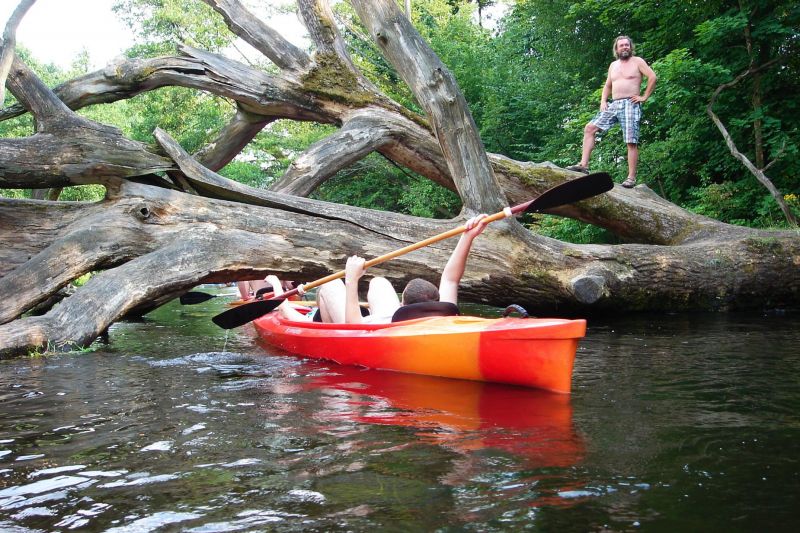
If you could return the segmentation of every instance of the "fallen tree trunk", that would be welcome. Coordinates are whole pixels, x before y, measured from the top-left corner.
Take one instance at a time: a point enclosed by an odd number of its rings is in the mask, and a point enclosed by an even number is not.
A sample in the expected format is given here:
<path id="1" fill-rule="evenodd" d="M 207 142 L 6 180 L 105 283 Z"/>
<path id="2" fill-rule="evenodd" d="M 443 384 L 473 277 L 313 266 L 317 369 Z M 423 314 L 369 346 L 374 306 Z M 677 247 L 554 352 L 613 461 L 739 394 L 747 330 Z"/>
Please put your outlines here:
<path id="1" fill-rule="evenodd" d="M 60 234 L 22 266 L 0 280 L 0 294 L 15 294 L 3 304 L 0 353 L 9 355 L 37 346 L 79 346 L 89 343 L 111 324 L 138 306 L 161 304 L 199 284 L 276 273 L 305 282 L 341 269 L 347 255 L 378 256 L 442 231 L 443 222 L 305 200 L 309 206 L 320 204 L 315 213 L 296 213 L 289 207 L 256 207 L 236 202 L 206 199 L 151 186 L 122 182 L 103 208 L 86 204 L 66 213 L 58 202 L 35 202 L 39 208 L 33 216 L 62 221 Z M 762 308 L 769 293 L 769 306 L 794 305 L 800 292 L 797 273 L 800 244 L 792 234 L 766 234 L 733 241 L 700 241 L 690 245 L 659 247 L 640 245 L 606 246 L 576 246 L 529 234 L 523 240 L 498 223 L 476 242 L 460 292 L 465 300 L 500 306 L 516 303 L 540 314 L 590 314 L 598 311 L 704 309 L 730 310 Z M 373 269 L 399 285 L 413 277 L 436 279 L 455 243 L 443 242 L 417 251 Z M 42 294 L 52 294 L 89 267 L 106 269 L 44 316 L 9 320 L 39 302 Z M 17 208 L 15 200 L 0 202 L 0 218 Z M 202 222 L 192 215 L 200 209 L 208 210 Z M 31 222 L 22 218 L 12 230 Z M 320 215 L 334 206 L 337 214 Z M 443 225 L 456 226 L 455 219 Z M 98 224 L 106 230 L 98 235 Z M 60 277 L 46 276 L 57 271 Z"/>
<path id="2" fill-rule="evenodd" d="M 86 346 L 119 318 L 158 306 L 198 284 L 251 278 L 272 273 L 307 282 L 341 269 L 347 255 L 378 256 L 461 224 L 461 220 L 430 220 L 303 199 L 335 173 L 375 151 L 433 181 L 458 192 L 467 211 L 488 211 L 529 200 L 573 175 L 549 163 L 533 164 L 484 153 L 463 99 L 449 74 L 390 0 L 354 1 L 354 6 L 386 54 L 426 106 L 427 118 L 414 115 L 379 92 L 352 64 L 324 0 L 300 0 L 299 5 L 318 51 L 312 57 L 292 47 L 264 23 L 256 23 L 236 0 L 205 1 L 223 15 L 230 28 L 274 61 L 281 74 L 267 74 L 218 55 L 183 46 L 183 57 L 125 61 L 50 90 L 19 61 L 9 71 L 8 86 L 23 106 L 0 113 L 0 120 L 28 110 L 37 120 L 33 137 L 0 140 L 0 187 L 42 188 L 94 183 L 106 185 L 107 199 L 96 204 L 25 200 L 0 200 L 0 357 L 47 347 Z M 590 314 L 599 312 L 756 309 L 794 307 L 800 302 L 800 238 L 796 232 L 769 232 L 731 226 L 689 213 L 640 186 L 630 191 L 617 188 L 605 195 L 551 211 L 610 229 L 632 244 L 584 247 L 537 236 L 512 221 L 494 224 L 475 244 L 460 293 L 463 300 L 498 305 L 521 304 L 535 314 Z M 87 105 L 117 100 L 167 85 L 192 87 L 233 100 L 237 111 L 212 144 L 192 156 L 161 130 L 153 132 L 158 148 L 125 139 L 118 130 L 80 118 L 72 111 Z M 340 130 L 301 153 L 272 191 L 254 189 L 216 175 L 266 124 L 281 117 L 337 125 Z M 399 284 L 413 277 L 437 279 L 454 243 L 442 242 L 372 269 Z M 43 316 L 24 315 L 89 270 L 100 272 Z"/>

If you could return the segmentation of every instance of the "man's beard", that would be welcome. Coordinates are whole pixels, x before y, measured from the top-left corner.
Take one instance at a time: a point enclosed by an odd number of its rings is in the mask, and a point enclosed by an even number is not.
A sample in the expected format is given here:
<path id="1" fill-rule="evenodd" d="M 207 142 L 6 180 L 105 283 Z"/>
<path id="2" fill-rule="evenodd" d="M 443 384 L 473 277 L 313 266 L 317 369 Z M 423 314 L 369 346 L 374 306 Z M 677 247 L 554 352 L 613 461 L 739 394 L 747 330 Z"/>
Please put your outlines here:
<path id="1" fill-rule="evenodd" d="M 632 54 L 630 50 L 624 50 L 619 53 L 619 58 L 622 59 L 628 59 Z"/>

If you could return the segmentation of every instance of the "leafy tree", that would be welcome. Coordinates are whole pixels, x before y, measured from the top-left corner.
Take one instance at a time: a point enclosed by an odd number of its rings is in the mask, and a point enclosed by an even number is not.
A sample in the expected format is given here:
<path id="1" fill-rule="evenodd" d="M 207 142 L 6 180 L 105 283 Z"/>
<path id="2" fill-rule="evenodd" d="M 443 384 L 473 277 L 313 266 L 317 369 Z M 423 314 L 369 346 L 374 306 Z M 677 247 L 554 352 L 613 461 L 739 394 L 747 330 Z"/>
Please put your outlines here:
<path id="1" fill-rule="evenodd" d="M 112 10 L 136 31 L 138 37 L 143 43 L 133 49 L 134 57 L 147 57 L 175 53 L 177 44 L 181 43 L 211 51 L 219 52 L 232 44 L 234 37 L 225 25 L 223 20 L 206 4 L 193 0 L 116 0 Z"/>
<path id="2" fill-rule="evenodd" d="M 705 111 L 714 90 L 749 68 L 768 66 L 720 95 L 714 109 L 729 128 L 734 141 L 761 169 L 773 161 L 770 173 L 775 184 L 789 198 L 795 198 L 800 187 L 798 157 L 798 44 L 800 9 L 795 1 L 773 0 L 689 2 L 646 0 L 633 4 L 599 0 L 519 1 L 503 21 L 502 31 L 493 44 L 505 68 L 498 77 L 481 129 L 488 148 L 514 157 L 553 161 L 562 165 L 574 162 L 579 153 L 583 126 L 597 110 L 600 91 L 611 56 L 610 44 L 617 34 L 631 35 L 637 45 L 637 54 L 645 58 L 659 75 L 658 88 L 645 108 L 640 154 L 640 178 L 663 196 L 703 213 L 719 216 L 721 220 L 749 225 L 781 224 L 781 213 L 762 186 L 734 159 L 720 134 Z M 599 141 L 593 156 L 593 168 L 609 170 L 622 176 L 625 166 L 625 150 L 615 130 Z M 721 209 L 724 198 L 732 198 L 730 208 Z"/>

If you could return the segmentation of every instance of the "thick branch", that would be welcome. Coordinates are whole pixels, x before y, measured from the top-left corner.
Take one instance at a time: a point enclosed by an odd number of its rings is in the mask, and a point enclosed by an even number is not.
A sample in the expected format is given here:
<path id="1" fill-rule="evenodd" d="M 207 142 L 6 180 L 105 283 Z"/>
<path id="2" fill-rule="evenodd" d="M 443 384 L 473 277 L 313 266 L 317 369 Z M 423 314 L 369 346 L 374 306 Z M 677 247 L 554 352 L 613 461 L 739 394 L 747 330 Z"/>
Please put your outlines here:
<path id="1" fill-rule="evenodd" d="M 299 196 L 307 196 L 333 175 L 380 148 L 391 141 L 392 131 L 387 124 L 368 114 L 354 116 L 333 134 L 314 144 L 295 159 L 281 179 L 272 186 L 271 190 Z"/>
<path id="2" fill-rule="evenodd" d="M 353 0 L 353 6 L 388 60 L 411 89 L 417 100 L 424 107 L 465 207 L 473 211 L 494 212 L 503 207 L 506 203 L 495 177 L 466 102 L 451 73 L 420 36 L 393 0 Z"/>
<path id="3" fill-rule="evenodd" d="M 119 222 L 125 221 L 112 211 L 101 210 L 92 216 L 80 219 L 80 229 L 68 232 L 67 236 L 58 240 L 34 256 L 11 275 L 0 278 L 0 294 L 15 294 L 14 298 L 3 300 L 0 304 L 0 324 L 13 320 L 86 272 L 112 266 L 131 259 L 147 251 L 135 229 L 135 225 L 128 227 L 127 223 L 120 227 Z"/>
<path id="4" fill-rule="evenodd" d="M 187 266 L 186 255 L 212 253 L 211 249 L 201 245 L 193 238 L 188 238 L 93 277 L 88 283 L 43 316 L 28 317 L 0 326 L 0 355 L 18 353 L 32 346 L 60 349 L 87 346 L 111 324 L 141 303 L 165 294 L 174 297 L 181 287 L 188 287 L 201 278 L 204 272 L 178 268 L 173 265 Z M 156 271 L 160 274 L 154 278 L 151 273 Z"/>
<path id="5" fill-rule="evenodd" d="M 315 61 L 330 61 L 329 57 L 333 55 L 348 73 L 356 78 L 357 82 L 361 88 L 375 95 L 381 95 L 380 91 L 356 68 L 347 50 L 347 46 L 336 26 L 333 14 L 330 8 L 328 0 L 296 0 L 306 27 L 317 49 L 315 56 Z"/>
<path id="6" fill-rule="evenodd" d="M 274 119 L 252 114 L 238 107 L 237 112 L 226 127 L 222 129 L 214 140 L 194 155 L 204 166 L 214 171 L 218 171 L 232 161 L 267 124 L 271 123 Z"/>
<path id="7" fill-rule="evenodd" d="M 73 114 L 41 80 L 37 75 L 22 62 L 14 58 L 5 83 L 17 99 L 34 117 L 37 132 L 45 132 L 59 128 L 63 122 L 77 120 Z"/>
<path id="8" fill-rule="evenodd" d="M 16 43 L 16 30 L 22 19 L 29 9 L 35 2 L 35 0 L 21 0 L 7 21 L 0 44 L 0 107 L 2 107 L 5 100 L 5 88 L 6 80 L 14 59 Z"/>
<path id="9" fill-rule="evenodd" d="M 183 173 L 196 189 L 212 197 L 255 205 L 289 210 L 298 213 L 320 216 L 332 220 L 346 220 L 355 224 L 366 224 L 373 212 L 369 210 L 354 211 L 350 210 L 342 210 L 340 205 L 316 200 L 312 200 L 282 193 L 253 188 L 221 176 L 201 165 L 186 152 L 178 143 L 162 130 L 156 128 L 154 135 L 162 147 L 175 161 Z M 355 211 L 360 214 L 354 216 Z"/>
<path id="10" fill-rule="evenodd" d="M 168 57 L 140 60 L 125 60 L 62 84 L 54 89 L 55 94 L 70 108 L 76 110 L 89 105 L 114 102 L 132 97 L 140 93 L 167 86 L 177 86 L 197 89 L 236 100 L 244 110 L 267 117 L 280 117 L 331 123 L 335 119 L 321 110 L 319 105 L 296 84 L 284 79 L 264 73 L 227 58 L 188 47 L 181 47 L 187 57 Z M 19 106 L 11 106 L 0 114 L 0 120 L 5 120 L 24 113 L 24 109 Z"/>
<path id="11" fill-rule="evenodd" d="M 62 187 L 71 185 L 102 182 L 104 178 L 139 176 L 172 168 L 170 161 L 148 151 L 144 144 L 126 139 L 112 128 L 94 129 L 89 121 L 79 121 L 62 129 L 18 139 L 0 139 L 0 187 L 15 188 L 33 188 Z"/>
<path id="12" fill-rule="evenodd" d="M 230 280 L 241 276 L 273 272 L 305 282 L 339 270 L 350 253 L 373 258 L 456 225 L 460 221 L 434 221 L 338 206 L 339 217 L 331 218 L 207 199 L 121 181 L 120 188 L 108 197 L 118 218 L 114 225 L 128 228 L 141 249 L 154 251 L 103 273 L 43 317 L 21 319 L 0 327 L 0 356 L 49 343 L 88 343 L 117 318 L 138 307 L 160 302 L 197 283 Z M 800 243 L 793 232 L 763 232 L 754 238 L 743 232 L 739 237 L 681 247 L 625 246 L 576 246 L 531 235 L 523 240 L 492 225 L 474 246 L 460 293 L 464 299 L 501 306 L 517 302 L 537 314 L 587 313 L 615 309 L 737 309 L 790 305 L 800 299 L 800 274 L 796 262 L 800 254 Z M 413 276 L 436 280 L 455 243 L 445 241 L 377 266 L 375 274 L 385 275 L 399 286 Z M 62 262 L 48 267 L 56 277 L 70 267 Z M 71 232 L 90 228 L 78 220 Z M 11 299 L 10 289 L 5 285 L 0 299 Z M 145 207 L 147 216 L 131 217 L 133 213 Z M 344 219 L 360 220 L 358 226 Z"/>
<path id="13" fill-rule="evenodd" d="M 299 73 L 307 69 L 309 62 L 308 56 L 301 50 L 286 40 L 277 32 L 255 16 L 249 11 L 237 0 L 202 0 L 223 16 L 228 27 L 231 31 L 263 54 L 282 70 Z"/>

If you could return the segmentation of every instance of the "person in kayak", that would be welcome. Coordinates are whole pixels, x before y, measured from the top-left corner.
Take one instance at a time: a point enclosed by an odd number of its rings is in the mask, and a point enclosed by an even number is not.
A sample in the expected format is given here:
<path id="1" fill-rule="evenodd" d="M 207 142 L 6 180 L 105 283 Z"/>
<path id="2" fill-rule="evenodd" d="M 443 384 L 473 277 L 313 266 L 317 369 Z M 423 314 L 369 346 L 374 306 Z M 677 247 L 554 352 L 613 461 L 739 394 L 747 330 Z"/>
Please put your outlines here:
<path id="1" fill-rule="evenodd" d="M 267 286 L 267 284 L 262 280 L 245 280 L 243 281 L 238 281 L 236 282 L 238 290 L 240 295 L 240 300 L 247 301 L 253 298 L 257 290 Z"/>
<path id="2" fill-rule="evenodd" d="M 266 279 L 260 280 L 255 280 L 237 281 L 236 284 L 242 301 L 248 301 L 254 298 L 261 299 L 264 292 L 271 284 Z M 293 288 L 293 282 L 288 280 L 279 280 L 279 283 L 282 289 L 281 294 L 285 291 Z M 299 296 L 293 296 L 288 299 L 291 300 L 299 300 Z"/>
<path id="3" fill-rule="evenodd" d="M 321 286 L 318 291 L 318 312 L 322 322 L 337 323 L 388 323 L 401 306 L 430 302 L 449 302 L 457 305 L 458 289 L 474 239 L 484 231 L 486 224 L 482 221 L 488 215 L 482 214 L 471 218 L 465 223 L 466 229 L 462 234 L 443 271 L 438 288 L 428 281 L 418 278 L 409 281 L 402 293 L 402 299 L 398 298 L 397 293 L 389 281 L 383 277 L 374 277 L 370 282 L 367 297 L 370 312 L 368 316 L 362 316 L 358 294 L 358 282 L 365 272 L 365 260 L 357 255 L 348 258 L 345 269 L 345 281 L 338 279 Z M 282 303 L 277 309 L 288 320 L 314 320 L 308 315 L 304 315 L 287 303 Z M 268 276 L 266 281 L 272 285 L 276 295 L 283 294 L 276 276 Z"/>

